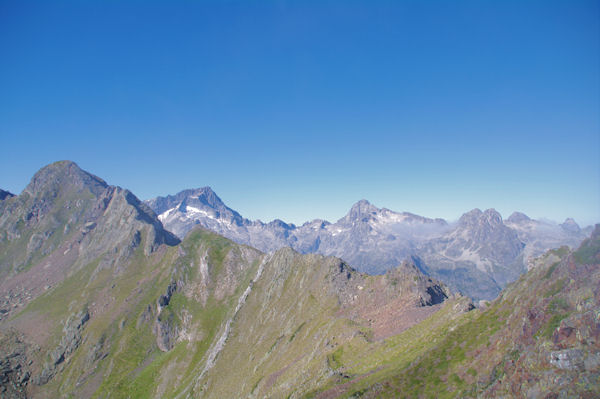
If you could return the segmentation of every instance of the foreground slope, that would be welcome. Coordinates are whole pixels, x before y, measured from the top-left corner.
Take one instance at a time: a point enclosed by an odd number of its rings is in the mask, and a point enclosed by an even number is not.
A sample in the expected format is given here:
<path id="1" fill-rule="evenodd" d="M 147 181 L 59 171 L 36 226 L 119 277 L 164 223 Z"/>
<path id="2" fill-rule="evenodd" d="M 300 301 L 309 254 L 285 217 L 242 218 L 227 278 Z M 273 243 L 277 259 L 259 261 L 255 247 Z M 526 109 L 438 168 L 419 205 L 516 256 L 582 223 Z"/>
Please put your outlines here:
<path id="1" fill-rule="evenodd" d="M 164 397 L 163 392 L 173 392 L 186 379 L 194 375 L 195 367 L 200 365 L 227 318 L 231 317 L 239 297 L 248 285 L 263 255 L 250 248 L 237 245 L 212 233 L 196 231 L 177 247 L 165 248 L 147 257 L 139 249 L 131 260 L 121 263 L 120 267 L 99 269 L 96 262 L 88 265 L 25 307 L 21 312 L 4 322 L 0 330 L 11 350 L 15 348 L 27 357 L 10 377 L 14 382 L 23 378 L 22 368 L 33 360 L 33 366 L 26 366 L 31 378 L 26 391 L 33 397 L 62 397 L 72 395 L 76 397 Z M 25 351 L 20 351 L 14 342 L 25 342 Z M 5 358 L 13 362 L 12 353 L 7 353 Z"/>
<path id="2" fill-rule="evenodd" d="M 317 255 L 301 255 L 289 249 L 282 249 L 273 255 L 266 264 L 261 278 L 256 281 L 246 303 L 237 316 L 226 344 L 213 368 L 196 382 L 196 391 L 204 397 L 297 397 L 310 392 L 328 381 L 334 372 L 333 360 L 341 347 L 349 345 L 370 345 L 406 330 L 440 310 L 449 296 L 447 289 L 422 274 L 411 263 L 405 263 L 381 276 L 370 276 L 353 271 L 339 259 Z"/>
<path id="3" fill-rule="evenodd" d="M 548 253 L 538 259 L 534 268 L 508 287 L 487 310 L 470 312 L 439 328 L 432 344 L 426 337 L 413 339 L 413 345 L 428 348 L 417 356 L 403 354 L 383 368 L 379 362 L 366 369 L 361 356 L 370 356 L 367 351 L 341 357 L 340 368 L 358 374 L 348 382 L 333 380 L 331 388 L 317 391 L 316 397 L 462 398 L 466 397 L 593 398 L 600 396 L 600 316 L 600 225 L 597 225 L 590 239 L 586 240 L 577 251 L 571 251 L 565 247 Z M 417 330 L 428 323 L 432 323 L 443 314 L 438 313 L 412 329 Z"/>

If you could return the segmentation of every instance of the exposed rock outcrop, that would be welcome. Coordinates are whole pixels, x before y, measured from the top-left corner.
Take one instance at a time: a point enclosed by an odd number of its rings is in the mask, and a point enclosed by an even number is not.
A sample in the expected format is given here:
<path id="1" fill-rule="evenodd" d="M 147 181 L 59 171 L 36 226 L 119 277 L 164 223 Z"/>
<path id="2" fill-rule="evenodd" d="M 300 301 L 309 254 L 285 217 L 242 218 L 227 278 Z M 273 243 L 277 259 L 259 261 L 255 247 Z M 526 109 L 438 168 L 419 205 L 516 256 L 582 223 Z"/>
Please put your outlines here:
<path id="1" fill-rule="evenodd" d="M 4 334 L 0 334 L 0 347 L 5 348 L 0 354 L 0 397 L 8 399 L 18 399 L 27 398 L 27 391 L 26 389 L 31 377 L 31 363 L 27 356 L 28 351 L 28 347 L 14 331 L 9 331 Z"/>
<path id="2" fill-rule="evenodd" d="M 63 335 L 57 347 L 49 353 L 49 360 L 44 366 L 40 374 L 36 376 L 33 380 L 35 384 L 40 385 L 46 384 L 56 373 L 62 363 L 68 360 L 69 356 L 79 347 L 82 339 L 82 333 L 83 327 L 90 317 L 87 309 L 84 309 L 79 312 L 71 315 L 65 323 L 63 330 Z"/>

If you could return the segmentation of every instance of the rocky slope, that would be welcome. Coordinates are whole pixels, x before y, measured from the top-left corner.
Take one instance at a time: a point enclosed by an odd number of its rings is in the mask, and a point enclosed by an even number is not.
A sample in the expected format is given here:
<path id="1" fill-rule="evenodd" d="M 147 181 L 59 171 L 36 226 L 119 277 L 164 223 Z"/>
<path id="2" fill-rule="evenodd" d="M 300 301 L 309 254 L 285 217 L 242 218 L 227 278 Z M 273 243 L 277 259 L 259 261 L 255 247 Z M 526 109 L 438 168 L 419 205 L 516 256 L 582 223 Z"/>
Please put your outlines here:
<path id="1" fill-rule="evenodd" d="M 290 249 L 281 249 L 266 263 L 262 278 L 254 284 L 252 293 L 236 318 L 228 340 L 214 367 L 195 383 L 196 391 L 204 397 L 285 397 L 289 395 L 296 397 L 314 390 L 336 373 L 332 367 L 332 358 L 341 346 L 376 342 L 398 334 L 439 311 L 451 295 L 445 287 L 423 275 L 412 265 L 406 263 L 382 276 L 370 276 L 353 271 L 339 259 L 317 255 L 301 255 Z M 230 372 L 232 363 L 236 365 L 235 373 Z"/>
<path id="2" fill-rule="evenodd" d="M 108 185 L 101 179 L 83 171 L 75 163 L 65 161 L 52 164 L 38 171 L 23 192 L 17 196 L 0 201 L 0 290 L 8 296 L 0 305 L 0 309 L 4 314 L 24 305 L 31 299 L 39 295 L 46 289 L 62 281 L 69 274 L 91 262 L 97 260 L 101 267 L 112 267 L 131 257 L 138 247 L 142 247 L 145 255 L 152 253 L 162 244 L 174 245 L 179 241 L 173 234 L 163 229 L 152 210 L 127 190 Z"/>
<path id="3" fill-rule="evenodd" d="M 332 376 L 329 385 L 314 393 L 315 397 L 326 398 L 336 397 L 393 398 L 400 397 L 471 398 L 525 397 L 530 398 L 594 398 L 600 396 L 600 320 L 598 314 L 600 306 L 600 224 L 578 250 L 572 252 L 566 247 L 546 253 L 535 261 L 536 265 L 516 282 L 509 285 L 488 308 L 471 312 L 436 327 L 434 343 L 416 339 L 413 345 L 424 347 L 418 355 L 411 354 L 399 356 L 387 364 L 373 363 L 368 368 L 358 359 L 374 355 L 371 348 L 345 355 L 348 351 L 343 347 L 338 370 L 351 376 L 346 381 Z M 422 324 L 432 323 L 443 314 L 438 313 L 413 329 L 419 330 Z"/>
<path id="4" fill-rule="evenodd" d="M 338 259 L 312 255 L 301 255 L 290 249 L 282 249 L 269 257 L 203 230 L 194 230 L 176 247 L 152 255 L 147 259 L 142 256 L 126 265 L 117 276 L 110 271 L 94 275 L 94 265 L 84 268 L 70 279 L 29 304 L 25 309 L 0 326 L 6 340 L 11 333 L 16 337 L 7 347 L 15 347 L 17 342 L 29 342 L 24 354 L 34 363 L 26 368 L 30 379 L 25 392 L 35 397 L 90 396 L 115 397 L 244 397 L 259 392 L 261 397 L 306 393 L 318 388 L 332 373 L 329 359 L 340 345 L 356 342 L 374 342 L 404 331 L 438 311 L 449 298 L 454 302 L 466 300 L 450 296 L 448 289 L 423 275 L 413 265 L 405 264 L 383 276 L 368 276 L 354 271 Z M 31 325 L 43 325 L 52 335 L 30 334 Z M 18 368 L 7 374 L 14 380 L 23 379 Z"/>
<path id="5" fill-rule="evenodd" d="M 380 275 L 412 255 L 421 268 L 450 286 L 476 299 L 493 299 L 507 283 L 513 281 L 530 266 L 533 259 L 547 250 L 565 245 L 576 247 L 592 230 L 583 230 L 571 219 L 560 225 L 534 220 L 521 213 L 515 213 L 506 221 L 493 209 L 482 211 L 475 209 L 464 214 L 457 223 L 449 224 L 442 219 L 431 219 L 405 212 L 399 213 L 376 207 L 365 200 L 358 201 L 344 217 L 334 223 L 316 220 L 297 226 L 277 220 L 266 224 L 260 221 L 250 221 L 231 209 L 208 187 L 183 191 L 174 196 L 160 197 L 146 202 L 157 214 L 167 228 L 182 238 L 193 226 L 200 225 L 238 242 L 269 252 L 288 246 L 302 253 L 315 253 L 341 257 L 362 272 Z"/>

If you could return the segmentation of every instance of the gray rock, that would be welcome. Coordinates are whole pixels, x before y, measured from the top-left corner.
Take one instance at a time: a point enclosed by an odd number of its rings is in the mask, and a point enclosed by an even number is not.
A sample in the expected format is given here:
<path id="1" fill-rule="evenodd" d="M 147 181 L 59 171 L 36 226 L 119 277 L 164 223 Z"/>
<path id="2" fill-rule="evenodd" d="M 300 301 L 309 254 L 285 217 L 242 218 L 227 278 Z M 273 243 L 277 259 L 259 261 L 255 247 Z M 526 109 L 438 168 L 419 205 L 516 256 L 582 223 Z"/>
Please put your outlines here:
<path id="1" fill-rule="evenodd" d="M 566 370 L 573 370 L 584 371 L 584 352 L 579 349 L 566 349 L 559 351 L 554 351 L 550 353 L 550 364 L 558 368 Z"/>
<path id="2" fill-rule="evenodd" d="M 31 374 L 30 368 L 31 362 L 27 357 L 28 347 L 15 333 L 10 332 L 7 334 L 0 334 L 0 397 L 5 398 L 18 399 L 27 397 L 26 388 L 29 382 Z"/>
<path id="3" fill-rule="evenodd" d="M 79 346 L 81 342 L 81 332 L 85 323 L 89 320 L 89 313 L 86 308 L 76 314 L 72 314 L 67 320 L 63 329 L 63 335 L 60 342 L 56 348 L 50 352 L 50 362 L 45 364 L 40 374 L 34 379 L 34 383 L 38 385 L 46 384 L 57 373 L 57 367 L 67 359 Z"/>

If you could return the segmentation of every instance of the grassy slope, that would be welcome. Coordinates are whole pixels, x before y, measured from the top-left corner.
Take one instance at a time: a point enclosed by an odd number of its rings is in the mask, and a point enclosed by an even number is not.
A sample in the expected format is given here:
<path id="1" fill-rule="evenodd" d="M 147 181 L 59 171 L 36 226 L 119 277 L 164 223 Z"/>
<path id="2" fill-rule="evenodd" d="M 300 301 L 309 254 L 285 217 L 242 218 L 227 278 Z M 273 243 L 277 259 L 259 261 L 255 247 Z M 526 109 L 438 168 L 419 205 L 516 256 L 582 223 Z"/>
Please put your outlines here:
<path id="1" fill-rule="evenodd" d="M 439 398 L 485 397 L 565 394 L 571 397 L 597 397 L 600 393 L 598 364 L 572 369 L 561 369 L 549 363 L 552 351 L 582 350 L 589 359 L 599 358 L 599 341 L 593 337 L 598 334 L 597 316 L 600 300 L 597 288 L 600 283 L 598 263 L 599 243 L 596 238 L 572 254 L 564 248 L 550 253 L 539 259 L 535 268 L 505 290 L 502 296 L 483 312 L 472 311 L 449 323 L 440 322 L 445 312 L 439 312 L 426 321 L 399 335 L 382 342 L 377 350 L 353 351 L 343 348 L 336 360 L 338 364 L 347 365 L 348 372 L 366 376 L 347 385 L 334 396 L 348 397 Z M 573 326 L 576 330 L 563 339 L 561 334 Z M 344 382 L 332 380 L 330 386 Z"/>
<path id="2" fill-rule="evenodd" d="M 434 330 L 450 325 L 460 312 L 455 305 L 466 300 L 462 298 L 451 301 L 436 316 L 401 334 L 384 341 L 373 341 L 369 323 L 364 320 L 351 319 L 343 312 L 332 287 L 332 276 L 339 274 L 339 260 L 317 256 L 302 256 L 289 251 L 279 251 L 266 266 L 265 271 L 236 320 L 230 338 L 215 367 L 202 382 L 205 397 L 289 397 L 314 396 L 320 391 L 351 380 L 356 377 L 374 370 L 387 369 L 408 362 L 427 348 L 429 343 L 422 339 L 424 334 L 431 338 Z M 362 277 L 360 282 L 365 293 L 370 291 L 383 276 Z"/>
<path id="3" fill-rule="evenodd" d="M 28 216 L 15 211 L 15 209 L 28 208 L 34 200 L 27 194 L 9 199 L 5 205 L 7 212 L 12 214 L 4 216 L 7 221 L 6 225 L 15 224 L 16 228 L 15 234 L 18 234 L 19 238 L 10 241 L 5 237 L 0 236 L 0 277 L 28 270 L 32 265 L 38 262 L 76 232 L 79 227 L 78 219 L 89 210 L 94 198 L 89 191 L 79 192 L 70 191 L 57 198 L 51 210 L 42 223 L 29 227 L 24 220 Z M 30 242 L 33 235 L 38 235 L 41 242 L 38 250 L 33 250 Z M 72 226 L 70 221 L 76 221 Z M 77 202 L 80 206 L 76 207 Z"/>
<path id="4" fill-rule="evenodd" d="M 91 320 L 84 326 L 81 346 L 60 367 L 62 371 L 47 384 L 33 389 L 32 393 L 38 397 L 124 397 L 139 398 L 172 396 L 185 383 L 193 380 L 194 373 L 203 363 L 203 356 L 231 312 L 256 269 L 260 255 L 257 251 L 243 248 L 219 236 L 204 231 L 192 232 L 180 247 L 171 247 L 148 258 L 143 255 L 143 245 L 139 246 L 132 261 L 117 274 L 111 269 L 97 270 L 98 262 L 92 262 L 31 303 L 11 321 L 18 324 L 20 319 L 31 318 L 37 319 L 51 331 L 38 360 L 41 364 L 49 360 L 49 352 L 57 346 L 63 334 L 62 323 L 72 314 L 86 307 L 90 308 Z M 178 342 L 170 352 L 159 351 L 153 331 L 158 297 L 165 293 L 170 282 L 178 280 L 183 287 L 194 285 L 199 277 L 198 266 L 202 257 L 208 264 L 208 275 L 212 282 L 230 278 L 224 275 L 231 272 L 226 266 L 228 256 L 238 260 L 240 268 L 233 281 L 238 283 L 230 292 L 216 292 L 215 285 L 209 287 L 209 295 L 205 304 L 190 297 L 189 292 L 178 288 L 167 307 L 163 308 L 160 318 L 172 316 L 173 323 L 182 325 L 185 320 L 191 320 L 196 339 Z M 242 251 L 250 253 L 252 262 L 243 262 Z"/>
<path id="5" fill-rule="evenodd" d="M 321 349 L 327 340 L 336 335 L 341 340 L 353 330 L 347 320 L 333 316 L 338 308 L 337 299 L 322 290 L 328 267 L 323 267 L 321 257 L 302 257 L 288 250 L 276 254 L 266 266 L 263 274 L 236 320 L 228 341 L 215 366 L 202 383 L 205 387 L 205 396 L 215 398 L 257 396 L 284 397 L 288 395 L 292 386 L 296 391 L 309 381 L 317 381 L 327 375 L 328 369 L 325 356 Z M 236 365 L 233 373 L 230 365 Z"/>

